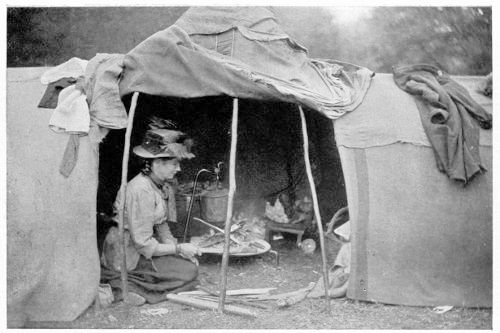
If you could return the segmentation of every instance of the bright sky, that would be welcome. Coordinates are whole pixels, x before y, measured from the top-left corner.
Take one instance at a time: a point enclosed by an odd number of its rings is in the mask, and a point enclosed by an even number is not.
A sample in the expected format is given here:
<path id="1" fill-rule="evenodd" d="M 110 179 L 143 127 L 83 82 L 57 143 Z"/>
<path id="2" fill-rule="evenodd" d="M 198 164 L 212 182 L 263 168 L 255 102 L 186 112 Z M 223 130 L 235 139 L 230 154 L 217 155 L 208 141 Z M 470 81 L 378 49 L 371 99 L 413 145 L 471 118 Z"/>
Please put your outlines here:
<path id="1" fill-rule="evenodd" d="M 326 7 L 328 11 L 332 14 L 332 21 L 342 24 L 348 24 L 353 23 L 360 19 L 371 16 L 372 7 L 357 7 Z"/>

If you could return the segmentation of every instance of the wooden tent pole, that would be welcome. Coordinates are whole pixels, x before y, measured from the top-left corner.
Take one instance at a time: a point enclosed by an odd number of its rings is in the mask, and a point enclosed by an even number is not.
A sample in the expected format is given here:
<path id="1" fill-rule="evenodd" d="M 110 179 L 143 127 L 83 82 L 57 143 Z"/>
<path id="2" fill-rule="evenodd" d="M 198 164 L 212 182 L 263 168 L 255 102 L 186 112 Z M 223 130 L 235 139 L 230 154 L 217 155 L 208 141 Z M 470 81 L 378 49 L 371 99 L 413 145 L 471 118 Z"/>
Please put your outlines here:
<path id="1" fill-rule="evenodd" d="M 307 128 L 306 122 L 303 110 L 301 106 L 299 106 L 299 110 L 301 119 L 303 139 L 303 146 L 306 171 L 308 178 L 310 186 L 314 209 L 314 213 L 317 224 L 320 241 L 323 269 L 323 276 L 325 291 L 325 297 L 327 304 L 328 310 L 330 310 L 330 306 L 328 288 L 329 284 L 326 253 L 323 229 L 321 218 L 319 211 L 319 206 L 315 186 L 310 164 L 308 139 Z"/>
<path id="2" fill-rule="evenodd" d="M 127 183 L 128 167 L 130 144 L 130 139 L 132 130 L 135 111 L 139 94 L 138 92 L 134 92 L 132 97 L 131 104 L 128 116 L 127 126 L 125 136 L 125 143 L 122 164 L 122 173 L 120 191 L 120 196 L 119 219 L 118 223 L 119 229 L 119 237 L 120 247 L 122 250 L 122 257 L 121 272 L 122 292 L 124 303 L 129 303 L 128 294 L 128 282 L 127 275 L 126 254 L 124 231 L 124 220 L 123 222 L 126 195 L 125 197 Z"/>
<path id="3" fill-rule="evenodd" d="M 225 237 L 221 268 L 220 279 L 220 288 L 218 310 L 221 314 L 224 310 L 224 306 L 226 293 L 227 276 L 229 253 L 230 237 L 231 220 L 233 212 L 233 202 L 234 194 L 236 189 L 235 170 L 236 153 L 237 143 L 238 110 L 238 98 L 233 98 L 233 109 L 232 120 L 231 137 L 230 160 L 229 185 L 227 211 L 224 231 L 225 233 Z"/>

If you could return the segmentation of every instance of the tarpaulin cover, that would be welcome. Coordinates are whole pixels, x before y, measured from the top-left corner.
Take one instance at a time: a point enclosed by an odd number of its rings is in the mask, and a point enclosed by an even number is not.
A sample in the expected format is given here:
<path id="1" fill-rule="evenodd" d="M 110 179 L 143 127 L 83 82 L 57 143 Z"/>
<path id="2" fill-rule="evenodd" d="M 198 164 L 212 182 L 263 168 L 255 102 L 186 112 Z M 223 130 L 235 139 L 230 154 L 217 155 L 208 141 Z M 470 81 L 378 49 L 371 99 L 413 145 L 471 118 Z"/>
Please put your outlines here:
<path id="1" fill-rule="evenodd" d="M 491 131 L 480 130 L 480 152 L 482 161 L 488 171 L 475 177 L 467 187 L 452 181 L 436 167 L 433 152 L 423 131 L 416 105 L 412 97 L 399 90 L 394 83 L 391 75 L 376 75 L 361 107 L 334 122 L 335 133 L 343 168 L 352 228 L 352 265 L 348 293 L 348 298 L 394 304 L 429 306 L 447 305 L 473 307 L 491 307 L 492 303 L 492 157 Z M 491 99 L 479 95 L 474 89 L 479 82 L 479 78 L 456 78 L 487 111 L 492 112 Z"/>
<path id="2" fill-rule="evenodd" d="M 98 164 L 97 146 L 90 144 L 88 136 L 81 137 L 77 165 L 68 179 L 59 174 L 59 166 L 69 135 L 55 133 L 47 128 L 53 109 L 36 108 L 45 88 L 40 82 L 40 76 L 48 68 L 8 68 L 7 73 L 7 281 L 7 307 L 9 327 L 22 325 L 29 321 L 72 321 L 91 304 L 96 296 L 100 272 L 96 242 L 96 199 Z"/>
<path id="3" fill-rule="evenodd" d="M 136 91 L 154 95 L 190 98 L 205 96 L 225 95 L 242 98 L 283 101 L 302 104 L 320 112 L 330 118 L 335 119 L 356 108 L 361 102 L 369 86 L 372 72 L 364 68 L 331 60 L 309 59 L 305 48 L 296 43 L 280 29 L 271 11 L 261 7 L 192 7 L 172 26 L 151 36 L 125 55 L 123 76 L 120 82 L 120 94 L 124 96 Z"/>

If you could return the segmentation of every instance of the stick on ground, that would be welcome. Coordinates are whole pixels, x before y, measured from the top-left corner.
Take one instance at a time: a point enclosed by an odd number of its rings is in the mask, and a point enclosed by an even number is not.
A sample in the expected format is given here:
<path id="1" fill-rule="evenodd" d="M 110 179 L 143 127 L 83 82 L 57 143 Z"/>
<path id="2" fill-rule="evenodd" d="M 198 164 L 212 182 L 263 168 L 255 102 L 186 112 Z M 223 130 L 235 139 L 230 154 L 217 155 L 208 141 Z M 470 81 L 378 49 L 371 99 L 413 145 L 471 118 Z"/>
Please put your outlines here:
<path id="1" fill-rule="evenodd" d="M 203 309 L 215 310 L 218 309 L 218 303 L 211 301 L 192 298 L 192 297 L 173 294 L 167 294 L 166 297 L 169 300 L 180 304 L 187 305 Z M 257 317 L 256 313 L 248 309 L 229 304 L 224 307 L 224 311 L 227 313 L 245 316 L 252 317 Z"/>

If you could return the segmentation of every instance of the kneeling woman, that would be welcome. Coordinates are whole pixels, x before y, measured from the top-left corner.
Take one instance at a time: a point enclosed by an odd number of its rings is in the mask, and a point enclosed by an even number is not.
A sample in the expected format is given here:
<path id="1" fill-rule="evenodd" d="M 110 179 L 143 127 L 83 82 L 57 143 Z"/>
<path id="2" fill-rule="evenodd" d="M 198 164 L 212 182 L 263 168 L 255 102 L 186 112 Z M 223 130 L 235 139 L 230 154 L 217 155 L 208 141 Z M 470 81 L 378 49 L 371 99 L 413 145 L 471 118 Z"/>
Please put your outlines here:
<path id="1" fill-rule="evenodd" d="M 195 157 L 182 143 L 176 143 L 183 133 L 170 130 L 149 130 L 140 146 L 134 147 L 133 152 L 144 160 L 144 166 L 140 173 L 129 182 L 126 188 L 124 216 L 124 227 L 130 302 L 137 304 L 146 302 L 153 303 L 165 300 L 165 293 L 193 289 L 198 283 L 198 271 L 196 255 L 200 255 L 199 248 L 189 243 L 178 244 L 176 239 L 172 236 L 167 221 L 176 221 L 175 195 L 172 182 L 180 167 L 180 159 Z M 108 233 L 104 242 L 101 260 L 101 281 L 109 283 L 115 291 L 121 289 L 120 270 L 122 260 L 117 227 L 112 227 Z M 120 193 L 118 195 L 114 205 L 116 214 L 114 219 L 119 222 Z"/>

